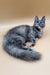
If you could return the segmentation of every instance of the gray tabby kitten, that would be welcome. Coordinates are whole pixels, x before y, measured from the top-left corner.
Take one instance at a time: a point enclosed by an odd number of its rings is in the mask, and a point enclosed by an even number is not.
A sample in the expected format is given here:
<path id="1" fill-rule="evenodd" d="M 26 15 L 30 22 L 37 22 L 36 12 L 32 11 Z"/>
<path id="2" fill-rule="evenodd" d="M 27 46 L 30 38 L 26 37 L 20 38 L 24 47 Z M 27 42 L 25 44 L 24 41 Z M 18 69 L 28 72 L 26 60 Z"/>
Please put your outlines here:
<path id="1" fill-rule="evenodd" d="M 41 58 L 41 54 L 40 53 L 35 51 L 35 50 L 30 48 L 26 48 L 24 47 L 25 45 L 30 46 L 34 46 L 36 42 L 37 37 L 38 38 L 41 38 L 43 31 L 44 26 L 45 28 L 45 16 L 43 16 L 41 20 L 38 19 L 38 15 L 37 17 L 36 15 L 34 25 L 32 27 L 27 25 L 22 25 L 14 28 L 8 31 L 8 33 L 4 36 L 3 43 L 3 47 L 6 52 L 15 57 L 25 60 L 29 61 L 38 60 Z M 30 44 L 26 44 L 27 41 L 28 43 L 28 41 L 32 42 Z"/>

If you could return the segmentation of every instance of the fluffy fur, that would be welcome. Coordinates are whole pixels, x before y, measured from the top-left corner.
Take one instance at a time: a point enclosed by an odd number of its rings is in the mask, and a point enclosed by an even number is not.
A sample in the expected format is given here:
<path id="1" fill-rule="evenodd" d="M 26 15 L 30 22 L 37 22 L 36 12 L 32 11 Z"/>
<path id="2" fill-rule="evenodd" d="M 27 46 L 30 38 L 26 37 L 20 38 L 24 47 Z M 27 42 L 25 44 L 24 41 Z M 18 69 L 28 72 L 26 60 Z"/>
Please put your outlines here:
<path id="1" fill-rule="evenodd" d="M 34 46 L 36 42 L 37 37 L 38 38 L 41 38 L 43 31 L 44 26 L 45 28 L 45 16 L 43 16 L 43 17 L 40 21 L 36 15 L 34 25 L 32 27 L 27 25 L 22 25 L 14 28 L 8 31 L 8 32 L 4 37 L 3 42 L 3 46 L 4 50 L 10 54 L 11 55 L 18 58 L 25 60 L 33 61 L 34 60 L 39 60 L 41 58 L 41 54 L 40 53 L 35 51 L 35 50 L 30 48 L 26 48 L 24 47 L 25 45 L 30 46 Z M 30 41 L 31 43 L 27 45 L 26 42 L 27 42 Z"/>

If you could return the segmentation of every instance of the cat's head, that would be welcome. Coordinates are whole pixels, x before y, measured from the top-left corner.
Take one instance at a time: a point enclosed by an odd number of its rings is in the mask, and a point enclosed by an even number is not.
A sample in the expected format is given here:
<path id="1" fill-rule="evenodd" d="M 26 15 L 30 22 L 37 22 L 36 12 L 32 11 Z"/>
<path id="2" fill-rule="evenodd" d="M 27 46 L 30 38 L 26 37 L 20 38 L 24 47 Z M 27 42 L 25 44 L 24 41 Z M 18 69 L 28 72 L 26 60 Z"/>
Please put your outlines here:
<path id="1" fill-rule="evenodd" d="M 38 16 L 35 17 L 34 26 L 39 26 L 39 28 L 44 28 L 45 26 L 45 16 L 43 16 L 41 20 L 39 20 Z"/>

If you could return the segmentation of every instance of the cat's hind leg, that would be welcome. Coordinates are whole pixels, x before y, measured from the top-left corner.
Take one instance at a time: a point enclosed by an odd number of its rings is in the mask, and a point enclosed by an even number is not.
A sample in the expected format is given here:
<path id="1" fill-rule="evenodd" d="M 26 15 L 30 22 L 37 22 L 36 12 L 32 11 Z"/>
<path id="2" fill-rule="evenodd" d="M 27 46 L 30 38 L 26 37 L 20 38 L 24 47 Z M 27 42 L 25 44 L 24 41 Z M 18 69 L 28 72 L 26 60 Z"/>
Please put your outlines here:
<path id="1" fill-rule="evenodd" d="M 36 38 L 32 35 L 30 35 L 29 38 L 30 43 L 25 44 L 28 46 L 26 47 L 29 47 L 34 46 L 36 42 Z"/>

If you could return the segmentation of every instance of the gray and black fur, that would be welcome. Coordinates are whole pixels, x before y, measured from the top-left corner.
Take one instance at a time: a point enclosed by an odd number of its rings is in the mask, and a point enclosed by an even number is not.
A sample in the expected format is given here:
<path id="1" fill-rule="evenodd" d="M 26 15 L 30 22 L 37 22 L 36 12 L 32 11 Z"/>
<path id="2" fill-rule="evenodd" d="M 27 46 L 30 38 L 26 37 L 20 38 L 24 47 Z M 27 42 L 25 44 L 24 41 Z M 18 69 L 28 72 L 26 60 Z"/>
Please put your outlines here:
<path id="1" fill-rule="evenodd" d="M 32 43 L 27 45 L 30 46 L 34 46 L 36 42 L 36 39 L 41 37 L 43 32 L 43 28 L 45 27 L 45 16 L 43 16 L 43 17 L 40 21 L 36 15 L 34 25 L 32 27 L 27 25 L 22 25 L 14 28 L 8 31 L 8 32 L 5 36 L 3 40 L 3 47 L 5 51 L 6 51 L 11 55 L 18 58 L 25 60 L 34 61 L 32 60 L 37 60 L 41 58 L 41 55 L 38 51 L 37 53 L 34 49 L 28 48 L 23 47 L 28 44 L 25 43 L 29 41 Z"/>

